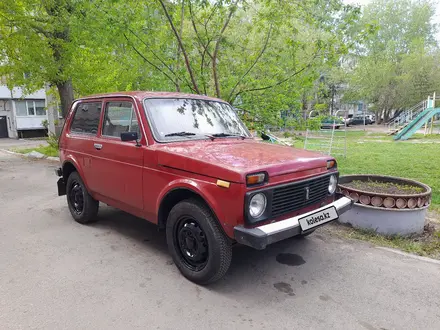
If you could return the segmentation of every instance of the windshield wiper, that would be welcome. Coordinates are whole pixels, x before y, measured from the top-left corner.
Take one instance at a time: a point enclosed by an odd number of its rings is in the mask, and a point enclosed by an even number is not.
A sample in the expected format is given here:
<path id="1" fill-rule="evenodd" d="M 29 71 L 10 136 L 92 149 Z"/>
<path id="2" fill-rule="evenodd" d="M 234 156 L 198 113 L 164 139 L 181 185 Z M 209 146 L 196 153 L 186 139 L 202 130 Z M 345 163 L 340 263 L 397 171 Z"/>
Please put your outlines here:
<path id="1" fill-rule="evenodd" d="M 197 134 L 189 132 L 181 131 L 183 132 L 177 132 L 166 134 L 165 137 L 176 136 L 192 136 Z"/>
<path id="2" fill-rule="evenodd" d="M 215 134 L 210 134 L 208 135 L 215 138 L 220 137 L 241 137 L 243 139 L 247 138 L 246 137 L 245 135 L 239 134 L 222 133 L 213 133 Z"/>

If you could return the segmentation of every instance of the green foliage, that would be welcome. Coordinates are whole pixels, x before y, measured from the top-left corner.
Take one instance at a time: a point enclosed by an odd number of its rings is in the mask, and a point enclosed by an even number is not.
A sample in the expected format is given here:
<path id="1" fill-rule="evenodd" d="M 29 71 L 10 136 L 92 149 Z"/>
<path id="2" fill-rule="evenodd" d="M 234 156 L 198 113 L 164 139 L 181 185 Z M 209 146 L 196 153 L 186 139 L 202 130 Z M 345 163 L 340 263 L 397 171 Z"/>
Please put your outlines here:
<path id="1" fill-rule="evenodd" d="M 427 98 L 429 94 L 440 88 L 440 54 L 435 38 L 435 26 L 431 23 L 435 10 L 434 4 L 428 0 L 417 1 L 405 0 L 388 1 L 384 0 L 376 0 L 365 7 L 362 18 L 359 22 L 360 26 L 375 26 L 374 31 L 365 41 L 357 46 L 357 52 L 347 59 L 347 70 L 350 89 L 345 95 L 345 100 L 363 100 L 373 104 L 375 112 L 382 113 L 386 119 L 391 111 L 409 107 Z"/>
<path id="2" fill-rule="evenodd" d="M 44 82 L 56 83 L 71 78 L 77 96 L 118 90 L 176 90 L 220 97 L 247 110 L 267 125 L 281 125 L 282 121 L 279 115 L 280 111 L 289 109 L 302 110 L 304 95 L 311 95 L 310 90 L 323 69 L 332 67 L 348 49 L 346 41 L 353 37 L 346 34 L 359 17 L 358 7 L 344 6 L 341 0 L 325 1 L 288 1 L 256 0 L 249 2 L 221 1 L 217 2 L 197 1 L 182 1 L 170 2 L 152 1 L 148 6 L 133 0 L 92 2 L 86 1 L 54 0 L 43 5 L 37 0 L 27 0 L 18 3 L 8 0 L 0 6 L 1 20 L 5 27 L 0 32 L 8 38 L 0 42 L 4 52 L 3 61 L 7 64 L 4 70 L 9 76 L 9 84 L 25 85 L 29 90 L 41 87 Z M 30 72 L 30 79 L 18 79 L 26 69 Z M 55 14 L 50 4 L 61 8 Z M 10 34 L 11 27 L 17 28 L 18 33 Z"/>
<path id="3" fill-rule="evenodd" d="M 315 131 L 320 129 L 321 127 L 321 123 L 324 118 L 324 116 L 318 116 L 311 118 L 307 120 L 307 128 L 310 130 L 315 130 Z"/>
<path id="4" fill-rule="evenodd" d="M 337 86 L 349 82 L 350 90 L 344 94 L 346 100 L 364 100 L 374 104 L 378 111 L 400 108 L 426 97 L 427 93 L 440 87 L 439 53 L 434 38 L 435 29 L 430 21 L 434 12 L 431 1 L 391 0 L 375 0 L 362 13 L 359 7 L 346 5 L 340 0 L 275 1 L 271 0 L 233 1 L 174 1 L 156 0 L 145 4 L 137 1 L 33 0 L 14 1 L 4 0 L 0 5 L 0 75 L 7 75 L 8 86 L 21 85 L 28 92 L 42 87 L 45 82 L 57 87 L 72 81 L 76 96 L 115 91 L 144 90 L 182 91 L 220 97 L 247 111 L 251 120 L 244 119 L 253 129 L 267 125 L 277 126 L 304 127 L 309 125 L 300 119 L 286 123 L 279 112 L 303 113 L 310 107 L 323 114 L 333 107 L 331 101 Z"/>
<path id="5" fill-rule="evenodd" d="M 314 109 L 317 111 L 321 113 L 327 110 L 328 110 L 328 105 L 324 103 L 323 104 L 317 103 L 314 105 Z"/>
<path id="6" fill-rule="evenodd" d="M 50 147 L 54 149 L 58 149 L 59 140 L 57 136 L 54 134 L 50 133 L 47 138 L 46 140 Z"/>
<path id="7" fill-rule="evenodd" d="M 46 129 L 48 129 L 49 123 L 47 119 L 43 119 L 45 120 L 42 120 L 41 125 Z"/>

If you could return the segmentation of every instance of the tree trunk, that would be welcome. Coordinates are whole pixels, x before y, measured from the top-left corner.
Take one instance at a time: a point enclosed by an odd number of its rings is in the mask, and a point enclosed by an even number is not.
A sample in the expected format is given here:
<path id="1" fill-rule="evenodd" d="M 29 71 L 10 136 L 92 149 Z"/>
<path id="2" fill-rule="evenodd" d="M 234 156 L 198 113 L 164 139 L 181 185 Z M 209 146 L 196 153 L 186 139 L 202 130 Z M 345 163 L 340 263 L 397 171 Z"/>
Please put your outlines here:
<path id="1" fill-rule="evenodd" d="M 182 38 L 183 32 L 184 22 L 185 2 L 186 1 L 182 0 L 181 5 L 181 15 L 180 28 L 179 32 L 180 38 Z M 180 55 L 181 49 L 178 43 L 177 47 L 176 60 L 176 74 L 178 75 L 180 70 Z M 177 75 L 175 85 L 176 87 L 176 91 L 179 92 L 181 91 L 180 84 L 178 76 Z"/>
<path id="2" fill-rule="evenodd" d="M 61 103 L 61 109 L 63 118 L 66 118 L 68 113 L 70 109 L 70 107 L 74 99 L 72 82 L 70 78 L 66 81 L 61 83 L 57 83 L 57 88 L 58 90 Z"/>

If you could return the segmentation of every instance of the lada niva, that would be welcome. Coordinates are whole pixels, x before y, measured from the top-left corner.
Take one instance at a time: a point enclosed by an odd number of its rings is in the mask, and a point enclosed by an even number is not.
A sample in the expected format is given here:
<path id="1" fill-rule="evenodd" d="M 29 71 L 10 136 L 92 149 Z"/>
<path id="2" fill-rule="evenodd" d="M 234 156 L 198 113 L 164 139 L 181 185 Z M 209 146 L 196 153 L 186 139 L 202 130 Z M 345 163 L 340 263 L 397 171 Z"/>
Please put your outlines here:
<path id="1" fill-rule="evenodd" d="M 329 223 L 351 207 L 352 199 L 337 195 L 338 171 L 336 160 L 330 156 L 281 145 L 256 141 L 239 118 L 231 105 L 221 100 L 204 96 L 177 93 L 123 92 L 86 97 L 75 100 L 67 117 L 59 142 L 61 167 L 56 171 L 58 176 L 58 195 L 67 195 L 67 203 L 72 217 L 82 225 L 95 220 L 101 202 L 152 222 L 165 231 L 170 254 L 181 273 L 190 280 L 202 284 L 213 282 L 224 276 L 231 262 L 232 246 L 237 243 L 262 250 L 272 243 L 298 235 L 306 236 L 322 225 Z"/>

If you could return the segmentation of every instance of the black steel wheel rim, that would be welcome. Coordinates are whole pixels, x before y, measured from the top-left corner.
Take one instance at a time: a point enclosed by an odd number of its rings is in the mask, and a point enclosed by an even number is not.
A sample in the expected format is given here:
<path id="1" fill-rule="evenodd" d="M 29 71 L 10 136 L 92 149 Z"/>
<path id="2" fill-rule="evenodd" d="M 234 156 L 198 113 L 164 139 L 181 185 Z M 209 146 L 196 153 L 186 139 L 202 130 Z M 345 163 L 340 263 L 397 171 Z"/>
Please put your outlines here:
<path id="1" fill-rule="evenodd" d="M 81 215 L 84 209 L 84 191 L 82 185 L 76 180 L 72 182 L 71 187 L 69 191 L 69 198 L 70 204 L 73 210 L 76 214 Z"/>
<path id="2" fill-rule="evenodd" d="M 177 252 L 186 267 L 193 271 L 201 271 L 206 265 L 208 261 L 209 255 L 208 243 L 207 238 L 200 224 L 193 218 L 189 216 L 184 216 L 179 219 L 174 227 L 173 237 Z"/>

